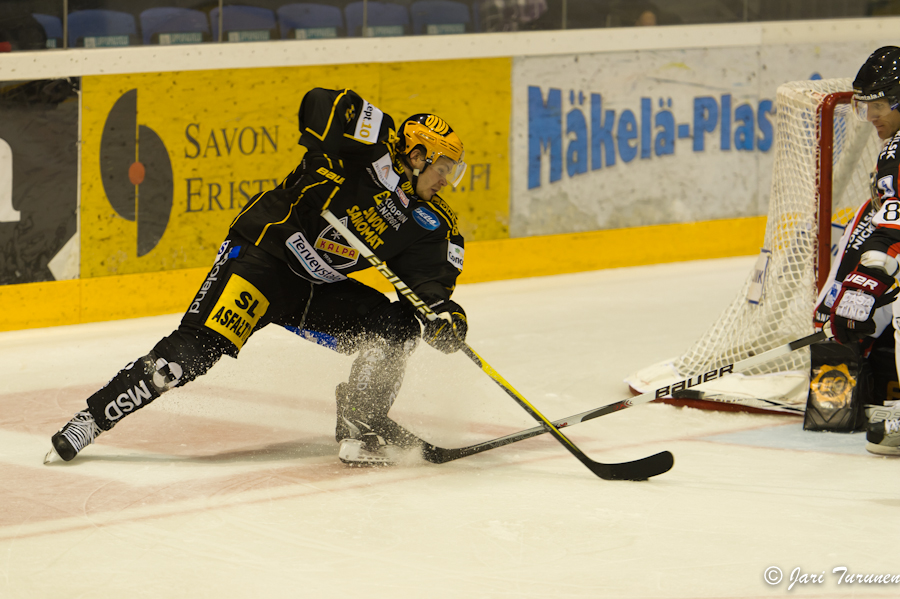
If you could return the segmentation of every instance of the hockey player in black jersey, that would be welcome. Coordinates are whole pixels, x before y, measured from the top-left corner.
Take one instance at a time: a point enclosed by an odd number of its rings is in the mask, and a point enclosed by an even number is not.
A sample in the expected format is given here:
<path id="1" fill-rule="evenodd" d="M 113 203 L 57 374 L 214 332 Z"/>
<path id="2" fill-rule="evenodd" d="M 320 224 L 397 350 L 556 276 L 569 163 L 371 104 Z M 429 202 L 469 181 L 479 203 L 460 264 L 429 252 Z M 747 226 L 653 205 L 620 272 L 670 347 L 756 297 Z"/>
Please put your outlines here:
<path id="1" fill-rule="evenodd" d="M 854 80 L 853 110 L 860 119 L 871 122 L 883 144 L 872 177 L 872 196 L 859 209 L 841 239 L 839 257 L 832 268 L 829 283 L 824 286 L 817 302 L 815 321 L 818 328 L 829 322 L 836 340 L 849 347 L 868 360 L 874 372 L 876 397 L 866 398 L 876 404 L 885 403 L 885 408 L 875 410 L 867 426 L 868 451 L 879 454 L 900 455 L 900 395 L 900 389 L 897 385 L 897 359 L 900 355 L 900 302 L 894 300 L 898 293 L 898 254 L 900 250 L 900 197 L 897 190 L 900 179 L 900 48 L 889 46 L 878 49 L 867 59 Z"/>
<path id="2" fill-rule="evenodd" d="M 47 462 L 58 457 L 67 461 L 127 415 L 157 399 L 164 391 L 186 384 L 207 371 L 224 354 L 235 358 L 253 332 L 271 323 L 281 325 L 310 340 L 345 354 L 356 354 L 348 380 L 336 388 L 337 415 L 336 440 L 341 443 L 339 457 L 347 463 L 389 463 L 388 446 L 415 447 L 420 441 L 387 416 L 400 387 L 408 358 L 421 336 L 431 345 L 446 353 L 457 351 L 466 338 L 467 324 L 464 310 L 450 298 L 463 265 L 464 245 L 453 210 L 437 195 L 447 184 L 457 185 L 465 171 L 463 145 L 454 130 L 435 114 L 418 114 L 408 118 L 397 128 L 392 118 L 353 91 L 314 89 L 304 96 L 299 109 L 300 144 L 307 149 L 300 165 L 275 189 L 254 196 L 233 221 L 211 269 L 175 331 L 121 371 L 87 400 L 87 406 L 53 436 Z M 385 295 L 346 276 L 370 265 L 320 214 L 326 207 L 443 318 L 419 324 L 416 312 L 404 298 L 391 303 Z"/>

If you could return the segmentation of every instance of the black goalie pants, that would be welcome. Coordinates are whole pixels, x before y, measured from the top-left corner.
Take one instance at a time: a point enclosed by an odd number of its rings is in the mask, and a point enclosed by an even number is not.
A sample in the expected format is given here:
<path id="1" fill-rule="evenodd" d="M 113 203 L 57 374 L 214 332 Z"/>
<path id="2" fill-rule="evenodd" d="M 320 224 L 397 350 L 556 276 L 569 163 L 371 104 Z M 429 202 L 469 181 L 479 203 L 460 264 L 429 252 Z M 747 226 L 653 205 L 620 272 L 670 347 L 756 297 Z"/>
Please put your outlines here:
<path id="1" fill-rule="evenodd" d="M 345 354 L 360 352 L 351 370 L 349 386 L 357 390 L 354 401 L 359 404 L 377 404 L 377 411 L 386 414 L 402 381 L 406 360 L 417 344 L 420 328 L 412 307 L 406 301 L 391 302 L 382 293 L 350 279 L 336 283 L 314 284 L 294 274 L 285 263 L 239 238 L 231 238 L 224 243 L 215 262 L 176 330 L 158 342 L 149 353 L 129 364 L 87 401 L 89 411 L 101 429 L 109 430 L 122 418 L 150 403 L 167 390 L 186 384 L 206 372 L 224 355 L 235 357 L 254 331 L 272 323 L 283 326 L 307 339 Z M 303 368 L 303 364 L 287 355 L 282 358 L 286 368 Z"/>

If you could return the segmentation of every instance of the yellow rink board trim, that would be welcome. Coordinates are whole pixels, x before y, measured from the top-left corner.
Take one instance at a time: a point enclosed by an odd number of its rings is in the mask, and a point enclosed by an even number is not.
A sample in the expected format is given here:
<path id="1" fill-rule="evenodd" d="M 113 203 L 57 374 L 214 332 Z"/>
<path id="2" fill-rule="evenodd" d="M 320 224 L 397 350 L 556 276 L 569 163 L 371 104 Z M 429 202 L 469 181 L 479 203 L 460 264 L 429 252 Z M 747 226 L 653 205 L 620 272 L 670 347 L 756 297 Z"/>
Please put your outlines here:
<path id="1" fill-rule="evenodd" d="M 746 218 L 545 236 L 471 242 L 466 245 L 465 271 L 459 280 L 461 284 L 694 260 L 757 254 L 763 243 L 766 217 Z M 75 280 L 0 286 L 0 331 L 5 331 L 103 321 L 184 312 L 209 271 L 205 267 L 171 271 L 144 273 Z M 384 292 L 392 291 L 390 284 L 372 268 L 353 277 Z"/>

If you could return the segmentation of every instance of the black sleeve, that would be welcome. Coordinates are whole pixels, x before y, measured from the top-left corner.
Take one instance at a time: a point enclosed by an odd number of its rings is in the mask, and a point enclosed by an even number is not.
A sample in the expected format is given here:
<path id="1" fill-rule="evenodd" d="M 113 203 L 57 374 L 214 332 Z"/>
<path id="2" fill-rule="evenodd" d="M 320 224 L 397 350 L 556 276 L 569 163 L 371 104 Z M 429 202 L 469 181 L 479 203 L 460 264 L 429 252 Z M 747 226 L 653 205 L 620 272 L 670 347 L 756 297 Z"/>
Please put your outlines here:
<path id="1" fill-rule="evenodd" d="M 430 236 L 413 245 L 405 252 L 391 259 L 388 265 L 426 304 L 431 305 L 440 300 L 450 299 L 456 285 L 456 281 L 461 272 L 464 239 L 459 235 L 451 236 L 447 240 L 445 231 L 445 237 L 441 238 L 436 235 Z M 457 260 L 456 264 L 450 260 Z"/>
<path id="2" fill-rule="evenodd" d="M 422 237 L 401 254 L 389 260 L 388 265 L 418 296 L 430 306 L 439 301 L 449 299 L 456 286 L 456 280 L 463 270 L 464 254 L 464 240 L 458 229 L 458 220 L 452 208 L 436 194 L 430 201 L 425 202 L 440 223 L 438 227 Z"/>

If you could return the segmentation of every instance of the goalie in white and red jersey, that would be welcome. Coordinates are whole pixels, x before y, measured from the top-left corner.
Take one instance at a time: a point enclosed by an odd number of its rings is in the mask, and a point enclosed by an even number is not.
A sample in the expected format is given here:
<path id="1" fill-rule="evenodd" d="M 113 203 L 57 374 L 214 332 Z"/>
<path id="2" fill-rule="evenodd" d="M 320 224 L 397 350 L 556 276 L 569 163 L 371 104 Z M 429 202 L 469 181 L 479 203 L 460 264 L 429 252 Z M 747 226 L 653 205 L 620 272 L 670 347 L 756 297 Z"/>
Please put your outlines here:
<path id="1" fill-rule="evenodd" d="M 900 455 L 900 394 L 897 382 L 897 346 L 900 342 L 900 302 L 895 301 L 899 290 L 897 279 L 900 274 L 900 198 L 897 191 L 900 180 L 900 47 L 888 46 L 876 50 L 861 67 L 853 83 L 852 107 L 857 117 L 872 124 L 883 143 L 872 177 L 872 197 L 860 207 L 841 239 L 839 247 L 840 254 L 830 273 L 830 282 L 824 286 L 817 302 L 815 321 L 818 328 L 829 322 L 837 342 L 853 350 L 859 360 L 871 368 L 874 381 L 872 396 L 862 398 L 866 403 L 885 404 L 885 409 L 875 410 L 867 426 L 867 450 L 884 455 Z"/>

